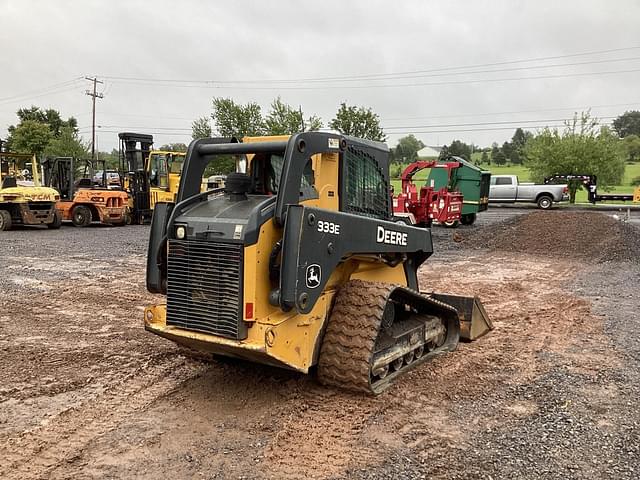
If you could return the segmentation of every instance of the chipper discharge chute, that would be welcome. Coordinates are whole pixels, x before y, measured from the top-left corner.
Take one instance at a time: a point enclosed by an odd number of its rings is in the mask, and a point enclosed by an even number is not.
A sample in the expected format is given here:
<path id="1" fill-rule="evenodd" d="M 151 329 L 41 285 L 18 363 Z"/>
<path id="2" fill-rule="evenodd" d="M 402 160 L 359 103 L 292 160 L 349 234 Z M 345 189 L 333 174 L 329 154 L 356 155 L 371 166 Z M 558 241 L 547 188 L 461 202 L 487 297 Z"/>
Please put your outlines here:
<path id="1" fill-rule="evenodd" d="M 238 140 L 211 138 L 192 141 L 185 159 L 176 203 L 158 203 L 153 214 L 147 263 L 147 287 L 150 292 L 166 295 L 166 303 L 145 308 L 145 329 L 195 349 L 306 372 L 314 368 L 321 383 L 351 390 L 377 394 L 408 369 L 435 356 L 455 349 L 461 334 L 470 339 L 491 326 L 478 299 L 469 298 L 475 307 L 467 309 L 465 297 L 447 298 L 419 292 L 417 269 L 433 252 L 431 230 L 393 222 L 389 175 L 389 151 L 386 145 L 331 133 L 308 132 L 286 137 L 251 137 Z M 235 156 L 238 171 L 227 176 L 225 187 L 200 193 L 201 178 L 209 163 Z"/>

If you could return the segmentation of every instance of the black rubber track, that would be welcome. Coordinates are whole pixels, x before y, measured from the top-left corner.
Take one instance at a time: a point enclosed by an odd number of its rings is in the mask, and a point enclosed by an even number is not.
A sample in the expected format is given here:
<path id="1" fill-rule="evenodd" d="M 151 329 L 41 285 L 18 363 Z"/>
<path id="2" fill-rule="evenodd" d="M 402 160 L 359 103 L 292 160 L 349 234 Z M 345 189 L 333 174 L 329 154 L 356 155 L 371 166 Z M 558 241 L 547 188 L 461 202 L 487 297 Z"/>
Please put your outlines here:
<path id="1" fill-rule="evenodd" d="M 370 387 L 370 365 L 385 306 L 391 292 L 396 286 L 389 284 L 352 280 L 343 286 L 337 294 L 322 344 L 318 364 L 318 379 L 323 384 L 337 387 L 351 391 L 373 393 Z"/>
<path id="2" fill-rule="evenodd" d="M 376 395 L 387 389 L 395 379 L 423 362 L 449 351 L 455 350 L 459 339 L 459 320 L 456 310 L 451 306 L 405 287 L 385 283 L 351 280 L 343 286 L 337 294 L 321 347 L 318 365 L 318 378 L 321 383 L 351 391 Z M 425 352 L 421 357 L 380 379 L 371 379 L 371 367 L 374 359 L 376 343 L 381 327 L 385 307 L 391 298 L 411 303 L 422 298 L 424 303 L 420 309 L 425 313 L 438 315 L 447 325 L 447 334 L 444 343 L 437 348 Z M 421 313 L 417 313 L 415 318 L 420 318 Z M 425 312 L 425 306 L 429 311 Z"/>

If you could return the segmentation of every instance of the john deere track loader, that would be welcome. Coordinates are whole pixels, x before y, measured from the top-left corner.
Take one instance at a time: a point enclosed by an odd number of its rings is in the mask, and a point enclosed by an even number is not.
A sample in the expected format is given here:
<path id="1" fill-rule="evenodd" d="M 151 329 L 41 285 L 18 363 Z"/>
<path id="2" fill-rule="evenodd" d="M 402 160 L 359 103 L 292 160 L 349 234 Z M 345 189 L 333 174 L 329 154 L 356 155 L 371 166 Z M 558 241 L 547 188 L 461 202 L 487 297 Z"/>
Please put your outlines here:
<path id="1" fill-rule="evenodd" d="M 286 137 L 230 139 L 200 139 L 191 143 L 185 161 L 176 203 L 156 204 L 151 228 L 147 266 L 147 290 L 166 295 L 166 303 L 145 308 L 145 329 L 191 348 L 306 372 L 314 368 L 321 383 L 377 395 L 406 370 L 434 356 L 455 349 L 460 337 L 470 340 L 487 332 L 492 326 L 477 298 L 421 293 L 416 270 L 433 252 L 430 230 L 393 222 L 388 169 L 389 149 L 383 144 L 329 133 L 309 132 Z M 246 173 L 229 174 L 224 188 L 200 193 L 201 178 L 207 164 L 224 155 L 236 155 L 239 173 L 246 164 Z"/>

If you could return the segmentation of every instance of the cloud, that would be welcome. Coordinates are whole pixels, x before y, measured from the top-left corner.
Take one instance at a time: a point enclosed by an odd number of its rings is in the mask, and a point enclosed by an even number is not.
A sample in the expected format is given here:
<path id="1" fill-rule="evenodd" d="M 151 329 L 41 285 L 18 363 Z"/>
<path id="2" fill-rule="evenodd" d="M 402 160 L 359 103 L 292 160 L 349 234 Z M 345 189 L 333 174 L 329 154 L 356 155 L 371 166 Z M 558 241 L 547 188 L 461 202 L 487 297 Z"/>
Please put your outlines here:
<path id="1" fill-rule="evenodd" d="M 402 1 L 299 2 L 223 1 L 65 1 L 4 0 L 0 5 L 3 74 L 0 78 L 0 98 L 10 97 L 86 75 L 168 79 L 239 81 L 352 76 L 492 63 L 636 46 L 640 7 L 639 2 L 553 1 Z M 209 113 L 212 96 L 231 96 L 240 102 L 257 101 L 266 108 L 276 95 L 329 122 L 341 101 L 373 108 L 381 116 L 383 124 L 407 127 L 390 136 L 391 143 L 407 131 L 460 130 L 449 132 L 415 134 L 427 144 L 449 143 L 454 137 L 485 146 L 509 138 L 513 130 L 482 130 L 478 127 L 415 128 L 422 125 L 474 123 L 569 117 L 573 106 L 617 105 L 593 109 L 596 116 L 615 116 L 640 104 L 637 88 L 640 72 L 609 75 L 378 88 L 346 88 L 363 82 L 338 82 L 329 89 L 299 90 L 303 83 L 284 84 L 275 89 L 222 88 L 156 85 L 148 82 L 129 83 L 106 79 L 104 100 L 98 100 L 98 147 L 104 151 L 117 146 L 117 134 L 110 132 L 136 129 L 154 134 L 158 143 L 189 140 L 190 119 Z M 640 49 L 550 61 L 546 64 L 633 57 L 628 61 L 473 75 L 447 75 L 380 82 L 385 84 L 430 83 L 488 78 L 507 78 L 640 69 Z M 15 110 L 32 104 L 56 108 L 65 116 L 76 116 L 86 139 L 90 120 L 90 98 L 83 94 L 89 83 L 78 81 L 65 90 L 12 102 L 0 101 L 0 137 L 6 136 L 6 127 L 16 121 Z M 549 112 L 534 111 L 564 108 L 549 118 Z M 258 83 L 253 87 L 265 88 L 271 85 Z M 496 115 L 496 112 L 526 112 Z M 543 62 L 524 64 L 540 66 Z"/>

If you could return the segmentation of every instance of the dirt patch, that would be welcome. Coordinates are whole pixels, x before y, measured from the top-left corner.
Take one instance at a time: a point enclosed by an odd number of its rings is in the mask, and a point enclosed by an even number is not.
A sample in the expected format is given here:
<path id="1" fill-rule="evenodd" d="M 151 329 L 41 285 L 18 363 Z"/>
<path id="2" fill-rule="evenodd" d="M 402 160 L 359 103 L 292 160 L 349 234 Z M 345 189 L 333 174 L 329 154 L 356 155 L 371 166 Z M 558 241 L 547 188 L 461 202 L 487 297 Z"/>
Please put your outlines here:
<path id="1" fill-rule="evenodd" d="M 499 224 L 461 234 L 462 242 L 466 247 L 496 251 L 504 251 L 525 253 L 557 258 L 569 258 L 599 262 L 618 261 L 640 261 L 640 229 L 632 225 L 623 222 L 610 215 L 593 212 L 539 211 L 511 218 Z"/>
<path id="2" fill-rule="evenodd" d="M 590 303 L 572 293 L 571 281 L 584 263 L 508 252 L 471 252 L 460 248 L 430 261 L 420 270 L 421 289 L 480 296 L 497 328 L 487 336 L 414 369 L 383 395 L 373 398 L 320 387 L 312 377 L 241 361 L 194 358 L 168 341 L 145 332 L 141 325 L 142 305 L 158 300 L 144 289 L 144 257 L 108 235 L 121 235 L 126 229 L 100 229 L 110 250 L 93 262 L 78 254 L 93 244 L 77 245 L 74 255 L 64 256 L 65 229 L 47 238 L 46 248 L 64 252 L 53 258 L 46 252 L 38 263 L 18 249 L 12 257 L 0 257 L 0 265 L 26 281 L 6 283 L 11 289 L 0 288 L 0 477 L 11 479 L 126 478 L 363 479 L 416 478 L 454 479 L 471 478 L 633 478 L 640 454 L 637 427 L 640 418 L 636 404 L 637 368 L 630 369 L 603 329 L 603 318 L 592 313 Z M 143 244 L 148 231 L 131 229 L 131 244 Z M 629 332 L 638 334 L 628 313 Z"/>

